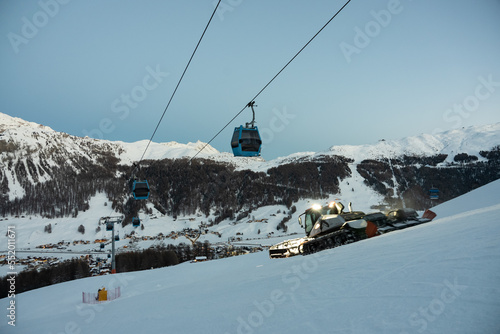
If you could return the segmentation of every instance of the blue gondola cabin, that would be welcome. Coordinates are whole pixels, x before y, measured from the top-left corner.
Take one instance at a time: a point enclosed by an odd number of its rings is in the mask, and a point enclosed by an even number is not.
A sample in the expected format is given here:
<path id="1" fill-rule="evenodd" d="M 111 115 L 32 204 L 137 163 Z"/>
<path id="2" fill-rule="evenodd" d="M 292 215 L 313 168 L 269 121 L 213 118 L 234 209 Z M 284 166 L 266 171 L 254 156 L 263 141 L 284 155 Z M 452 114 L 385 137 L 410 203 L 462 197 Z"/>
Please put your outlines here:
<path id="1" fill-rule="evenodd" d="M 134 199 L 139 200 L 148 199 L 150 191 L 150 189 L 147 181 L 145 180 L 143 181 L 134 181 L 132 189 L 132 194 L 133 192 Z"/>
<path id="2" fill-rule="evenodd" d="M 431 200 L 435 200 L 439 199 L 439 190 L 436 188 L 431 188 L 429 191 L 429 195 Z"/>
<path id="3" fill-rule="evenodd" d="M 251 128 L 247 128 L 241 125 L 241 126 L 235 128 L 231 142 L 231 145 L 234 156 L 239 156 L 250 157 L 259 156 L 260 154 L 262 142 L 257 126 Z"/>

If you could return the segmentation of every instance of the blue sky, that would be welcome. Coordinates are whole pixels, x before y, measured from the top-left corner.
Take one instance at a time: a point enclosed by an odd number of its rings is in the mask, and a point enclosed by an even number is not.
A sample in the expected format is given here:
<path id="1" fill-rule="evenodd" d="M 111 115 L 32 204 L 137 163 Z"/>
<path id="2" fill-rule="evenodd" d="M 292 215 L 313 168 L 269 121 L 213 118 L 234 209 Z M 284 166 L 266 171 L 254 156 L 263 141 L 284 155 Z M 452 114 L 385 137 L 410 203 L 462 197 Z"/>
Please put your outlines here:
<path id="1" fill-rule="evenodd" d="M 268 159 L 303 151 L 322 151 L 333 145 L 374 143 L 383 138 L 390 139 L 475 125 L 500 122 L 500 0 L 433 0 L 377 0 L 369 1 L 353 0 L 256 100 L 257 123 L 264 141 L 261 156 Z M 34 1 L 1 0 L 0 5 L 0 112 L 39 123 L 70 134 L 130 142 L 149 139 L 215 6 L 215 1 L 46 0 Z M 345 2 L 334 0 L 301 1 L 223 0 L 221 7 L 215 16 L 154 138 L 155 142 L 207 142 L 266 84 Z M 211 143 L 217 150 L 230 152 L 230 140 L 233 128 L 251 120 L 249 109 L 243 113 Z"/>

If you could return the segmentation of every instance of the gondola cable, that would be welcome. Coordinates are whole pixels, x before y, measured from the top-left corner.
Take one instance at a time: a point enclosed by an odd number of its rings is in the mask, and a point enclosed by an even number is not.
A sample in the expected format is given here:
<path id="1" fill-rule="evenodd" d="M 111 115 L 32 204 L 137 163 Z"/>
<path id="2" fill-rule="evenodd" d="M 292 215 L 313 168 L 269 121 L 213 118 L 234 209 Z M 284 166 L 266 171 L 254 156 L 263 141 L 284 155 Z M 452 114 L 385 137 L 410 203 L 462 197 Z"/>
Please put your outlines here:
<path id="1" fill-rule="evenodd" d="M 269 82 L 251 99 L 249 103 L 251 103 L 271 84 L 285 69 L 321 32 L 351 1 L 352 0 L 348 0 L 320 29 L 296 54 L 287 62 Z M 223 126 L 221 130 L 219 130 L 200 150 L 189 160 L 191 161 L 209 145 L 213 140 L 233 122 L 247 107 L 248 103 L 227 123 Z"/>
<path id="2" fill-rule="evenodd" d="M 184 77 L 191 63 L 212 20 L 217 10 L 221 0 L 219 0 L 216 5 L 211 16 L 204 29 L 198 41 L 198 42 L 189 59 L 180 78 L 179 79 L 175 88 L 151 136 L 141 157 L 138 162 L 133 164 L 131 175 L 129 182 L 133 180 L 132 191 L 135 200 L 148 199 L 150 190 L 147 180 L 135 180 L 134 175 L 137 170 L 140 169 L 140 164 L 143 159 L 169 107 Z"/>
<path id="3" fill-rule="evenodd" d="M 132 193 L 135 200 L 146 199 L 149 197 L 150 190 L 149 185 L 146 180 L 135 180 L 134 175 L 137 170 L 140 169 L 140 164 L 143 159 L 169 107 L 192 61 L 211 22 L 222 0 L 219 0 L 216 5 L 196 45 L 185 67 L 181 76 L 178 81 L 176 86 L 152 134 L 141 157 L 138 162 L 132 164 L 132 171 L 128 180 L 129 184 L 132 180 Z"/>
<path id="4" fill-rule="evenodd" d="M 135 171 L 144 157 L 158 129 L 168 109 L 185 74 L 205 34 L 217 10 L 221 0 L 219 0 L 216 5 L 212 14 L 193 52 L 179 80 L 165 108 L 160 119 L 159 120 L 151 136 L 141 157 L 135 166 L 132 175 L 133 175 Z"/>

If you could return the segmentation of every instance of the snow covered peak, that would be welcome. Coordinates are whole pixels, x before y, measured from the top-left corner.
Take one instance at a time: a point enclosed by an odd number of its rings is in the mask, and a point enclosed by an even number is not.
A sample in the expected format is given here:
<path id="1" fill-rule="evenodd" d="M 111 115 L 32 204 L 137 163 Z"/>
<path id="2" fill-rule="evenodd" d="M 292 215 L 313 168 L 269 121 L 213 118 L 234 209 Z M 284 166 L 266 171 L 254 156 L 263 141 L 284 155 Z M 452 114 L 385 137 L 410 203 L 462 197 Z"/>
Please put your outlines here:
<path id="1" fill-rule="evenodd" d="M 32 122 L 26 121 L 20 118 L 10 116 L 6 114 L 0 112 L 0 132 L 2 132 L 9 129 L 13 129 L 17 128 L 26 127 L 40 130 L 56 132 L 54 130 L 49 127 Z"/>
<path id="2" fill-rule="evenodd" d="M 184 144 L 172 141 L 173 142 L 159 143 L 152 142 L 149 146 L 143 159 L 150 159 L 154 160 L 167 159 L 177 159 L 185 157 L 189 158 L 195 156 L 203 147 L 203 150 L 198 155 L 198 157 L 209 158 L 211 157 L 215 159 L 214 157 L 221 154 L 218 150 L 207 144 L 200 141 L 193 143 Z M 148 139 L 132 143 L 118 142 L 114 142 L 118 145 L 123 148 L 119 157 L 123 163 L 127 164 L 139 160 L 145 151 L 148 144 Z"/>
<path id="3" fill-rule="evenodd" d="M 431 156 L 439 154 L 444 154 L 448 155 L 446 162 L 451 162 L 456 154 L 463 153 L 476 156 L 481 159 L 479 152 L 483 150 L 490 150 L 494 147 L 500 145 L 500 123 L 457 129 L 435 134 L 425 134 L 393 140 L 381 140 L 375 144 L 331 146 L 328 151 L 308 152 L 301 152 L 267 161 L 259 157 L 248 158 L 242 157 L 235 157 L 229 152 L 220 152 L 215 148 L 200 141 L 185 144 L 176 142 L 157 143 L 153 142 L 148 145 L 148 139 L 131 143 L 77 137 L 55 131 L 48 127 L 0 113 L 0 132 L 22 146 L 37 149 L 54 145 L 64 150 L 72 150 L 77 154 L 89 156 L 88 148 L 97 148 L 114 152 L 115 156 L 120 159 L 122 164 L 130 164 L 141 159 L 168 159 L 191 158 L 195 156 L 231 164 L 238 169 L 250 169 L 256 171 L 264 171 L 279 165 L 304 160 L 312 160 L 327 155 L 338 155 L 353 159 L 355 163 L 368 159 L 393 158 L 405 155 L 418 156 Z"/>
<path id="4" fill-rule="evenodd" d="M 433 135 L 429 134 L 425 134 L 393 140 L 380 140 L 377 144 L 355 146 L 349 145 L 332 146 L 330 150 L 331 153 L 344 156 L 353 159 L 357 162 L 367 159 L 388 158 L 393 158 L 404 155 L 413 155 L 422 156 L 426 155 L 447 154 L 448 156 L 447 160 L 451 161 L 456 154 L 464 152 L 473 155 L 479 156 L 479 152 L 483 150 L 488 150 L 500 144 L 500 123 L 481 126 L 475 126 L 447 131 Z"/>
<path id="5" fill-rule="evenodd" d="M 194 156 L 203 148 L 202 152 L 198 154 L 198 157 L 208 158 L 213 157 L 216 161 L 216 156 L 221 154 L 215 148 L 200 141 L 193 143 L 183 144 L 175 142 L 159 143 L 152 142 L 148 145 L 149 140 L 143 140 L 131 143 L 103 140 L 86 137 L 85 138 L 73 136 L 55 131 L 49 127 L 15 117 L 0 112 L 0 139 L 7 139 L 15 143 L 26 152 L 41 151 L 39 150 L 49 149 L 54 151 L 56 147 L 59 153 L 64 152 L 81 156 L 89 157 L 93 156 L 92 150 L 109 151 L 113 153 L 120 159 L 123 164 L 131 164 L 141 159 L 175 159 Z"/>

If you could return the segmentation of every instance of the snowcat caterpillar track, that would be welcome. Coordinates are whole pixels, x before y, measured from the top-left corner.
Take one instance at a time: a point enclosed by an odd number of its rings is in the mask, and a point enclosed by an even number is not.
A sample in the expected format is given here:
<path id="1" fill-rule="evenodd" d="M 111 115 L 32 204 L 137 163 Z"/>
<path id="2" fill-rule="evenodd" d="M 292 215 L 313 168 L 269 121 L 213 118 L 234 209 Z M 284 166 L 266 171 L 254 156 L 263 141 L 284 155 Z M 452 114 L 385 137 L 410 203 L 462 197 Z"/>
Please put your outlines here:
<path id="1" fill-rule="evenodd" d="M 348 244 L 360 240 L 351 230 L 346 229 L 333 232 L 322 236 L 303 244 L 301 254 L 306 255 L 333 248 Z"/>

